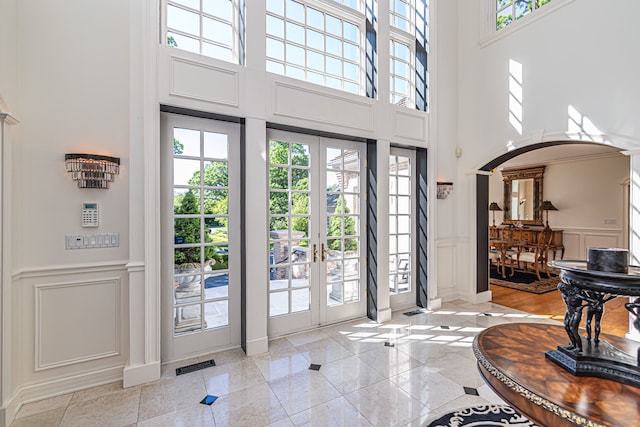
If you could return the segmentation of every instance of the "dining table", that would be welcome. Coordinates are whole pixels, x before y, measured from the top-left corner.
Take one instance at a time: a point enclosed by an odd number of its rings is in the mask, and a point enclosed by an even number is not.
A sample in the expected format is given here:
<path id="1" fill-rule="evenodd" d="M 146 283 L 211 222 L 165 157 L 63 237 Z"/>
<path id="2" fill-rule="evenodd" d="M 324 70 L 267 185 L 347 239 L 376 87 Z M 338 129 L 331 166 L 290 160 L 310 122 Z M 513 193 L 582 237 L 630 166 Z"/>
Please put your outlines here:
<path id="1" fill-rule="evenodd" d="M 501 266 L 500 272 L 503 278 L 506 278 L 505 269 L 505 263 L 507 256 L 507 252 L 512 249 L 518 252 L 520 252 L 524 246 L 529 243 L 525 240 L 513 239 L 490 239 L 490 247 L 494 248 L 500 252 L 500 261 L 499 266 Z M 511 272 L 510 276 L 513 276 L 515 271 L 513 264 L 513 259 L 510 258 Z"/>

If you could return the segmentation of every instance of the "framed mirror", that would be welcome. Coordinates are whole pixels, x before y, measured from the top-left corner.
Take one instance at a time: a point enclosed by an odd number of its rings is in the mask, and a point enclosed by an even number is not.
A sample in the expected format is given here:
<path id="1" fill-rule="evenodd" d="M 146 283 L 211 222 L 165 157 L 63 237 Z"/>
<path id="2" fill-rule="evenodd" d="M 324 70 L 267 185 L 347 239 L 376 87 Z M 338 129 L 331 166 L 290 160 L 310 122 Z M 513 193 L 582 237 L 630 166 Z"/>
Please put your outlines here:
<path id="1" fill-rule="evenodd" d="M 545 165 L 522 168 L 503 169 L 502 171 L 504 186 L 504 218 L 503 222 L 506 224 L 514 224 L 520 222 L 524 225 L 543 225 L 542 211 L 543 191 L 543 177 Z"/>

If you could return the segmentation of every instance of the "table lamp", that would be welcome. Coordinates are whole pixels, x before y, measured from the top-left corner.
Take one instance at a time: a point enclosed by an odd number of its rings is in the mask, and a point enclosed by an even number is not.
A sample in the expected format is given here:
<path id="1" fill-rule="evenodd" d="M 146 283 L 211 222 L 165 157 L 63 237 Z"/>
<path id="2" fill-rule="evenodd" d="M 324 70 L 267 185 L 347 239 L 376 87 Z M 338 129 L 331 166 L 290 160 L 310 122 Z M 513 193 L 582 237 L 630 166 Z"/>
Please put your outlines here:
<path id="1" fill-rule="evenodd" d="M 558 210 L 550 201 L 546 200 L 544 200 L 542 204 L 542 210 L 546 212 L 546 227 L 549 228 L 548 213 L 551 210 L 557 211 Z"/>
<path id="2" fill-rule="evenodd" d="M 495 227 L 495 211 L 502 211 L 502 210 L 496 202 L 491 202 L 489 206 L 489 210 L 492 211 L 493 217 L 493 227 Z"/>

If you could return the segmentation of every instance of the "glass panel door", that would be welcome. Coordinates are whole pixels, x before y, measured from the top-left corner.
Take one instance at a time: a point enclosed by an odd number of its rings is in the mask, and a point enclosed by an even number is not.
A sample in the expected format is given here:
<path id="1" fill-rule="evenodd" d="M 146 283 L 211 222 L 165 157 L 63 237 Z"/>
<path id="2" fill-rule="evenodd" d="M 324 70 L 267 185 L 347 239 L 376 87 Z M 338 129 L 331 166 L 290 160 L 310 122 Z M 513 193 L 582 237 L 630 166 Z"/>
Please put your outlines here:
<path id="1" fill-rule="evenodd" d="M 163 116 L 163 212 L 163 265 L 169 266 L 163 270 L 163 298 L 163 359 L 172 360 L 240 343 L 239 330 L 239 238 L 239 125 L 167 114 Z"/>
<path id="2" fill-rule="evenodd" d="M 322 260 L 325 264 L 326 308 L 325 320 L 330 321 L 356 315 L 360 309 L 364 309 L 364 291 L 365 277 L 363 258 L 363 239 L 365 235 L 361 210 L 363 202 L 364 171 L 363 160 L 365 152 L 362 144 L 352 142 L 323 139 L 324 144 L 324 198 L 325 204 L 322 211 L 325 241 L 321 242 Z"/>
<path id="3" fill-rule="evenodd" d="M 312 215 L 312 208 L 318 204 L 312 186 L 316 174 L 312 169 L 317 161 L 317 138 L 280 132 L 270 132 L 268 144 L 269 172 L 269 290 L 270 337 L 291 331 L 293 325 L 299 330 L 318 324 L 318 312 L 311 307 L 317 305 L 318 293 L 312 289 L 314 273 L 317 277 L 317 238 L 313 239 L 317 234 L 317 220 Z"/>
<path id="4" fill-rule="evenodd" d="M 363 170 L 364 144 L 361 144 L 277 131 L 268 132 L 270 253 L 269 258 L 269 336 L 274 336 L 314 327 L 329 322 L 365 314 L 362 251 L 363 225 L 360 216 L 361 193 L 360 176 Z"/>
<path id="5" fill-rule="evenodd" d="M 392 147 L 389 159 L 389 289 L 391 296 L 391 304 L 392 310 L 414 305 L 416 300 L 414 285 L 415 258 L 411 255 L 416 253 L 415 239 L 413 238 L 415 227 L 415 153 L 409 150 Z"/>

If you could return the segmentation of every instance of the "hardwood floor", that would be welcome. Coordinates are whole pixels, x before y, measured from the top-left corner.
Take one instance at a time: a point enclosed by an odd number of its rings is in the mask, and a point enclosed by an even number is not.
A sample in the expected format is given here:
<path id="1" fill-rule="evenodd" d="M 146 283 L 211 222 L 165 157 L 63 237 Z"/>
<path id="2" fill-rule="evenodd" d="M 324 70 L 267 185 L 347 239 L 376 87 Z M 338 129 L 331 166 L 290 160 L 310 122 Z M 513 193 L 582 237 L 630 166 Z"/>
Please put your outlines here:
<path id="1" fill-rule="evenodd" d="M 498 304 L 520 310 L 530 313 L 555 319 L 562 322 L 564 317 L 565 309 L 565 305 L 562 299 L 560 291 L 557 290 L 543 294 L 536 294 L 512 289 L 500 286 L 490 285 L 490 289 L 492 293 L 492 302 Z M 629 327 L 629 314 L 624 305 L 629 299 L 619 297 L 605 304 L 605 311 L 601 323 L 602 332 L 620 337 L 624 337 Z M 584 328 L 585 320 L 584 317 L 581 323 L 581 327 Z"/>

